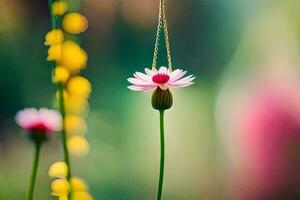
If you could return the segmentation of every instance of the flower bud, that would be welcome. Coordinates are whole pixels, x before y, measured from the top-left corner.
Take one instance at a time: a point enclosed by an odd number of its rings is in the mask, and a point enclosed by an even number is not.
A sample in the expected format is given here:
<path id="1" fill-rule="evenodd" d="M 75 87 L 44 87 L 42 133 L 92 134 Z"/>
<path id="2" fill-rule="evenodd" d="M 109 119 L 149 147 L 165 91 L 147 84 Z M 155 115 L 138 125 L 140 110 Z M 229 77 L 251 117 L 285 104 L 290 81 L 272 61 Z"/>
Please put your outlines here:
<path id="1" fill-rule="evenodd" d="M 159 87 L 153 92 L 151 102 L 152 102 L 152 106 L 154 109 L 162 111 L 162 110 L 166 110 L 171 108 L 173 104 L 173 100 L 172 95 L 169 89 L 165 90 L 163 90 Z"/>

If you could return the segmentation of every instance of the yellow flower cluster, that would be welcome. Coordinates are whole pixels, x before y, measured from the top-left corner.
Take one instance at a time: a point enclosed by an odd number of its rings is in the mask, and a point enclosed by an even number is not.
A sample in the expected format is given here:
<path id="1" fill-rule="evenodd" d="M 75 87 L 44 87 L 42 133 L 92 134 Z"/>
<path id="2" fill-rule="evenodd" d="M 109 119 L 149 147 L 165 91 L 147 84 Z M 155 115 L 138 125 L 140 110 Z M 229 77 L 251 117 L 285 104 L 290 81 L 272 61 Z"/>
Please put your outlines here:
<path id="1" fill-rule="evenodd" d="M 63 31 L 58 29 L 59 30 L 53 30 L 49 32 L 46 36 L 46 39 L 45 44 L 51 44 L 48 50 L 48 55 L 47 60 L 50 61 L 54 61 L 59 64 L 59 65 L 64 67 L 72 73 L 77 73 L 81 70 L 85 68 L 87 63 L 87 55 L 85 51 L 77 44 L 74 42 L 69 40 L 63 41 L 63 36 L 62 38 L 56 33 L 51 33 L 54 31 Z M 64 42 L 59 43 L 57 42 L 62 41 Z"/>
<path id="2" fill-rule="evenodd" d="M 88 58 L 87 54 L 81 46 L 73 40 L 69 39 L 70 34 L 79 34 L 85 31 L 88 27 L 88 22 L 85 16 L 74 12 L 68 12 L 68 6 L 65 0 L 59 0 L 52 3 L 51 11 L 53 16 L 61 18 L 56 27 L 48 32 L 45 37 L 45 45 L 49 46 L 47 60 L 55 64 L 53 71 L 52 79 L 53 83 L 57 84 L 63 87 L 63 94 L 65 113 L 64 122 L 64 128 L 67 134 L 67 144 L 69 152 L 73 155 L 78 156 L 82 156 L 88 153 L 89 149 L 89 144 L 85 136 L 87 130 L 87 126 L 84 118 L 87 114 L 89 110 L 89 106 L 88 99 L 91 93 L 92 89 L 91 83 L 84 77 L 79 74 L 86 67 Z M 86 184 L 83 180 L 76 177 L 71 177 L 70 182 L 66 179 L 68 168 L 64 162 L 57 162 L 52 165 L 49 170 L 49 176 L 54 177 L 55 178 L 51 186 L 53 196 L 57 196 L 61 200 L 66 200 L 71 189 L 72 200 L 89 200 L 93 199 L 88 192 L 88 188 Z M 56 93 L 57 104 L 61 103 L 60 98 L 61 90 Z"/>
<path id="3" fill-rule="evenodd" d="M 75 42 L 71 40 L 65 40 L 65 36 L 64 32 L 71 34 L 76 34 L 84 32 L 87 29 L 88 23 L 87 19 L 82 15 L 74 12 L 70 13 L 67 12 L 67 5 L 65 1 L 55 1 L 52 5 L 52 15 L 62 15 L 62 29 L 56 28 L 48 32 L 45 37 L 45 45 L 49 46 L 47 60 L 56 63 L 56 66 L 53 71 L 53 82 L 57 84 L 63 84 L 64 88 L 64 100 L 66 112 L 65 123 L 65 128 L 68 135 L 68 145 L 70 153 L 80 156 L 81 155 L 85 155 L 89 149 L 89 144 L 85 137 L 84 138 L 87 128 L 84 117 L 88 112 L 89 108 L 88 98 L 89 98 L 91 91 L 91 84 L 87 79 L 79 75 L 80 71 L 86 67 L 88 57 L 86 52 Z M 59 92 L 57 95 L 57 99 L 59 99 Z"/>
<path id="4" fill-rule="evenodd" d="M 70 181 L 70 183 L 66 180 L 67 170 L 67 165 L 63 162 L 56 162 L 51 165 L 48 172 L 49 176 L 54 179 L 53 180 L 51 184 L 51 192 L 52 196 L 56 196 L 60 200 L 68 200 L 68 196 L 71 188 L 72 188 L 71 199 L 74 200 L 93 200 L 93 197 L 89 194 L 89 190 L 88 186 L 86 182 L 80 178 L 76 177 L 72 177 Z"/>

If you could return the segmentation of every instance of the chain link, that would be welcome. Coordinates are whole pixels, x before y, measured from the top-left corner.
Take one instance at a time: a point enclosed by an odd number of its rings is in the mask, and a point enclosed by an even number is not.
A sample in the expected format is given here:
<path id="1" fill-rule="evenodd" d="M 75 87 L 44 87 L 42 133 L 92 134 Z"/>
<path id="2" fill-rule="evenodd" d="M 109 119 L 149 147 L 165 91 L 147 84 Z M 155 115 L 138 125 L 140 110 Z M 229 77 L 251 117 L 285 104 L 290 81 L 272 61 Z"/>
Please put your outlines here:
<path id="1" fill-rule="evenodd" d="M 158 53 L 159 49 L 160 37 L 161 29 L 162 27 L 164 31 L 165 43 L 167 52 L 168 66 L 168 67 L 171 72 L 172 68 L 172 63 L 170 46 L 169 39 L 168 29 L 167 24 L 167 20 L 165 10 L 165 0 L 160 0 L 159 14 L 157 30 L 155 43 L 153 59 L 152 66 L 152 70 L 155 70 L 157 65 Z"/>

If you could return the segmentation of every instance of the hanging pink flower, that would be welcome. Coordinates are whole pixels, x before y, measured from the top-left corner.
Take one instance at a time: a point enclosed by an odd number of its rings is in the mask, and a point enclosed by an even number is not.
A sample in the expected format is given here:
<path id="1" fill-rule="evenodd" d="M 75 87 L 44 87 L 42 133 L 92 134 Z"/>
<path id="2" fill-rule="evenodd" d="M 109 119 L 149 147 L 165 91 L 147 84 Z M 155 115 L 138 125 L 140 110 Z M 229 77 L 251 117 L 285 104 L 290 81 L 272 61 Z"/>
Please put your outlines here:
<path id="1" fill-rule="evenodd" d="M 145 91 L 154 90 L 159 87 L 159 88 L 163 90 L 167 90 L 169 88 L 178 88 L 187 87 L 193 84 L 193 82 L 192 81 L 196 78 L 192 76 L 194 75 L 190 75 L 184 78 L 183 77 L 187 72 L 180 69 L 177 69 L 173 71 L 167 69 L 166 67 L 162 66 L 159 70 L 153 69 L 155 70 L 151 70 L 147 68 L 145 68 L 145 72 L 146 74 L 140 72 L 136 72 L 133 74 L 135 78 L 128 78 L 128 80 L 132 85 L 127 87 L 130 89 L 134 91 Z"/>
<path id="2" fill-rule="evenodd" d="M 55 131 L 59 131 L 61 128 L 61 115 L 57 111 L 45 108 L 38 109 L 34 108 L 26 108 L 26 109 L 19 111 L 16 116 L 15 119 L 18 125 L 30 133 L 37 133 L 35 132 L 42 133 L 50 133 Z"/>

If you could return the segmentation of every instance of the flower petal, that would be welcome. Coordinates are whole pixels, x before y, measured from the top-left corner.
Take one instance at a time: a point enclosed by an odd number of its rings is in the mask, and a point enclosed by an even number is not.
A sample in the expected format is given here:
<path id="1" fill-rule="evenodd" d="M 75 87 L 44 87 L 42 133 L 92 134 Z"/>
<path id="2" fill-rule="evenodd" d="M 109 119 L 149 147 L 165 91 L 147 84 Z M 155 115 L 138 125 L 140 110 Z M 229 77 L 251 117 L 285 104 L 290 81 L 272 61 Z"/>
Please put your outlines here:
<path id="1" fill-rule="evenodd" d="M 33 126 L 40 123 L 47 127 L 48 128 L 50 132 L 59 130 L 61 126 L 61 117 L 60 113 L 54 110 L 50 110 L 46 108 L 37 109 L 35 108 L 29 108 L 18 112 L 16 116 L 16 121 L 18 125 L 25 129 L 29 129 Z"/>
<path id="2" fill-rule="evenodd" d="M 157 73 L 157 70 L 151 70 L 147 68 L 145 68 L 145 73 L 150 76 L 151 76 L 151 77 Z"/>
<path id="3" fill-rule="evenodd" d="M 19 125 L 24 128 L 28 127 L 29 126 L 33 123 L 37 121 L 38 119 L 38 110 L 35 108 L 28 108 L 18 112 L 15 118 L 18 125 Z"/>
<path id="4" fill-rule="evenodd" d="M 135 91 L 147 91 L 152 90 L 157 87 L 156 85 L 148 86 L 141 86 L 131 85 L 133 86 L 128 86 L 129 89 Z"/>
<path id="5" fill-rule="evenodd" d="M 50 129 L 53 130 L 57 131 L 61 129 L 61 115 L 55 110 L 50 110 L 46 108 L 42 108 L 40 109 L 39 110 L 39 117 L 40 121 L 41 121 L 45 124 L 47 124 Z"/>
<path id="6" fill-rule="evenodd" d="M 174 84 L 188 82 L 192 81 L 196 78 L 192 76 L 194 75 L 190 75 L 182 79 L 177 80 L 177 81 L 170 82 L 168 83 Z"/>
<path id="7" fill-rule="evenodd" d="M 145 86 L 153 84 L 152 82 L 147 82 L 143 80 L 135 78 L 130 78 L 126 79 L 129 80 L 127 81 L 134 85 Z"/>
<path id="8" fill-rule="evenodd" d="M 166 67 L 162 66 L 161 68 L 160 66 L 158 73 L 164 74 L 168 74 L 168 69 Z"/>
<path id="9" fill-rule="evenodd" d="M 177 69 L 178 70 L 173 71 L 170 76 L 170 81 L 176 81 L 183 77 L 187 72 L 188 71 L 185 71 Z"/>
<path id="10" fill-rule="evenodd" d="M 152 82 L 152 77 L 148 75 L 144 74 L 140 72 L 135 72 L 134 75 L 135 78 L 148 82 Z"/>

